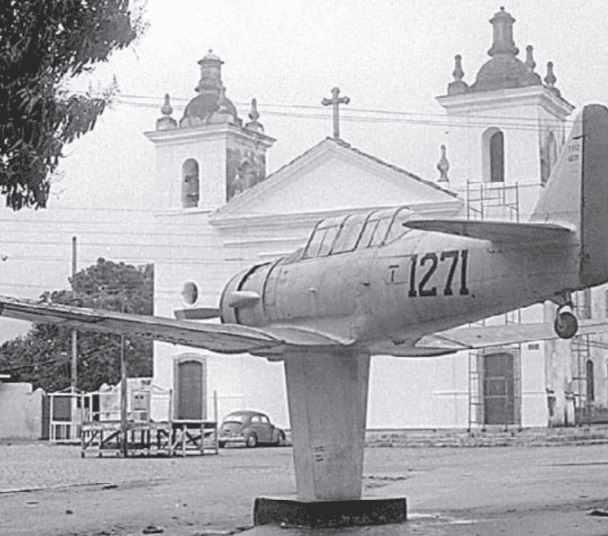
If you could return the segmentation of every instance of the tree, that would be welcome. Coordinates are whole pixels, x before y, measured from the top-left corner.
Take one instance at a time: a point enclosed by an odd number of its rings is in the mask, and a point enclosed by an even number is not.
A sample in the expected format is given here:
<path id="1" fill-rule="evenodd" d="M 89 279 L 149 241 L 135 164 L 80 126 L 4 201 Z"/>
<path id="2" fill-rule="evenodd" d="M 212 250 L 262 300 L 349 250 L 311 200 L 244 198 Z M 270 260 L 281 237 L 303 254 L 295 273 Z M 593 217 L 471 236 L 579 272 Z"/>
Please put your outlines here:
<path id="1" fill-rule="evenodd" d="M 129 0 L 3 0 L 0 16 L 0 193 L 6 196 L 6 204 L 16 210 L 26 206 L 37 208 L 45 207 L 49 193 L 51 177 L 57 166 L 65 145 L 93 129 L 97 119 L 109 102 L 111 91 L 100 97 L 72 94 L 64 89 L 65 82 L 92 68 L 96 64 L 107 60 L 112 51 L 127 47 L 143 29 L 142 15 L 130 11 Z"/>
<path id="2" fill-rule="evenodd" d="M 77 273 L 70 281 L 72 289 L 44 293 L 41 298 L 51 302 L 147 315 L 151 315 L 153 310 L 153 265 L 138 267 L 122 263 L 116 263 L 99 258 L 97 263 Z M 0 371 L 9 372 L 13 380 L 28 382 L 49 391 L 59 390 L 70 386 L 71 346 L 71 329 L 54 325 L 39 324 L 33 326 L 27 335 L 6 342 L 0 346 Z M 78 388 L 86 391 L 97 390 L 102 383 L 116 383 L 121 379 L 119 362 L 121 341 L 120 336 L 82 331 L 78 336 Z M 126 338 L 127 371 L 129 376 L 150 376 L 152 372 L 152 342 L 139 338 Z"/>

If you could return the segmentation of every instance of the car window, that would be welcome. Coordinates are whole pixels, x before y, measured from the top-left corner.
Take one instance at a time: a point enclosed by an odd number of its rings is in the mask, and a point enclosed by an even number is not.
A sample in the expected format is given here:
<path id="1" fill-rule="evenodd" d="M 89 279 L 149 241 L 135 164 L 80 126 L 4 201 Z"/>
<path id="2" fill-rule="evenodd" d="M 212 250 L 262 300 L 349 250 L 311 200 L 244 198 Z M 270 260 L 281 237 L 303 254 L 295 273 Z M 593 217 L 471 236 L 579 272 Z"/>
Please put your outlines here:
<path id="1" fill-rule="evenodd" d="M 266 424 L 270 424 L 270 422 L 268 418 L 269 417 L 264 416 L 260 416 L 261 422 Z"/>
<path id="2" fill-rule="evenodd" d="M 224 420 L 224 422 L 230 422 L 243 423 L 245 420 L 245 415 L 239 414 L 232 414 L 227 416 Z"/>
<path id="3" fill-rule="evenodd" d="M 260 423 L 261 421 L 260 416 L 256 416 L 258 415 L 251 417 L 251 422 L 254 423 Z"/>

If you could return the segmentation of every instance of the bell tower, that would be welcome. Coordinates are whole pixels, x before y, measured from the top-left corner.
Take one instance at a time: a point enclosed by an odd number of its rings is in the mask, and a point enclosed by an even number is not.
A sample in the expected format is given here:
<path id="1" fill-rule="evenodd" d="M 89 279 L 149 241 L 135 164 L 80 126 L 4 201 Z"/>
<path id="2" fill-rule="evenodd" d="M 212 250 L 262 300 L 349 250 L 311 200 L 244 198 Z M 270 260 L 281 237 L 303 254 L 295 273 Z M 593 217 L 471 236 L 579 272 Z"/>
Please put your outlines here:
<path id="1" fill-rule="evenodd" d="M 223 61 L 211 50 L 199 62 L 200 78 L 195 90 L 197 94 L 186 106 L 182 118 L 178 121 L 173 118 L 173 110 L 168 93 L 161 108 L 161 116 L 156 122 L 156 129 L 145 134 L 155 144 L 157 163 L 157 188 L 159 195 L 158 208 L 164 210 L 189 212 L 212 211 L 224 205 L 234 196 L 266 179 L 266 151 L 276 140 L 264 134 L 264 128 L 260 122 L 256 99 L 252 99 L 249 121 L 244 123 L 239 117 L 235 106 L 227 96 L 221 73 Z"/>
<path id="2" fill-rule="evenodd" d="M 547 180 L 566 136 L 566 120 L 574 107 L 563 98 L 557 86 L 552 62 L 547 62 L 547 72 L 544 80 L 535 70 L 536 65 L 531 44 L 526 47 L 525 62 L 518 58 L 519 50 L 515 44 L 513 29 L 515 19 L 502 7 L 490 20 L 493 40 L 488 54 L 491 58 L 481 66 L 472 84 L 465 83 L 462 56 L 456 55 L 452 81 L 447 85 L 447 94 L 436 98 L 448 113 L 449 125 L 446 141 L 450 155 L 450 186 L 464 193 L 468 183 L 489 183 L 485 186 L 508 186 L 517 183 L 520 190 L 520 208 L 523 219 L 531 211 L 540 190 Z"/>

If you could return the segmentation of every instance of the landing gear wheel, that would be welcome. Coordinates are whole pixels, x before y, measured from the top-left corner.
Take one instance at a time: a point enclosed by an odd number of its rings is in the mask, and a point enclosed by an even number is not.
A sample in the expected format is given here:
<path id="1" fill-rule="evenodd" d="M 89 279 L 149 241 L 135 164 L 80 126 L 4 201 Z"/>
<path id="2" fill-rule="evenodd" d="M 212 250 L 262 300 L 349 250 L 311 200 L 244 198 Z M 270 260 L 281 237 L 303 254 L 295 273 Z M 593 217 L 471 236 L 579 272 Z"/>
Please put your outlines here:
<path id="1" fill-rule="evenodd" d="M 578 328 L 578 322 L 576 316 L 572 313 L 568 311 L 562 311 L 557 314 L 555 319 L 554 326 L 555 331 L 558 336 L 563 339 L 570 339 L 576 335 Z"/>
<path id="2" fill-rule="evenodd" d="M 249 448 L 253 448 L 257 446 L 257 437 L 255 433 L 252 433 L 247 437 L 246 442 L 246 446 Z"/>

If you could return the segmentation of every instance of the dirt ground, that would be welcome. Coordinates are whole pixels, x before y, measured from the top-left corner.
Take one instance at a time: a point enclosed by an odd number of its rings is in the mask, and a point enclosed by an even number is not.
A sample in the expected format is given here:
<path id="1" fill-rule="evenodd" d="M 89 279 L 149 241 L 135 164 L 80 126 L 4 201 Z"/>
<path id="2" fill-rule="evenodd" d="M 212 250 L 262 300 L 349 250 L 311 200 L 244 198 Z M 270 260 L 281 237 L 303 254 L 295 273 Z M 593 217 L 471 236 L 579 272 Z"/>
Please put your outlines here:
<path id="1" fill-rule="evenodd" d="M 164 535 L 187 536 L 221 536 L 251 528 L 253 499 L 258 496 L 294 496 L 295 488 L 290 448 L 226 449 L 216 456 L 182 458 L 80 459 L 78 448 L 40 444 L 0 445 L 0 536 L 111 536 L 141 535 L 148 526 L 157 527 Z M 608 517 L 599 514 L 608 513 L 608 445 L 571 447 L 439 448 L 424 449 L 372 448 L 366 450 L 364 486 L 366 497 L 407 497 L 409 521 L 404 525 L 350 529 L 314 530 L 315 536 L 322 534 L 353 536 L 378 534 L 429 535 L 608 535 Z M 256 528 L 246 536 L 264 536 L 278 531 L 284 536 L 312 532 L 307 530 Z"/>

